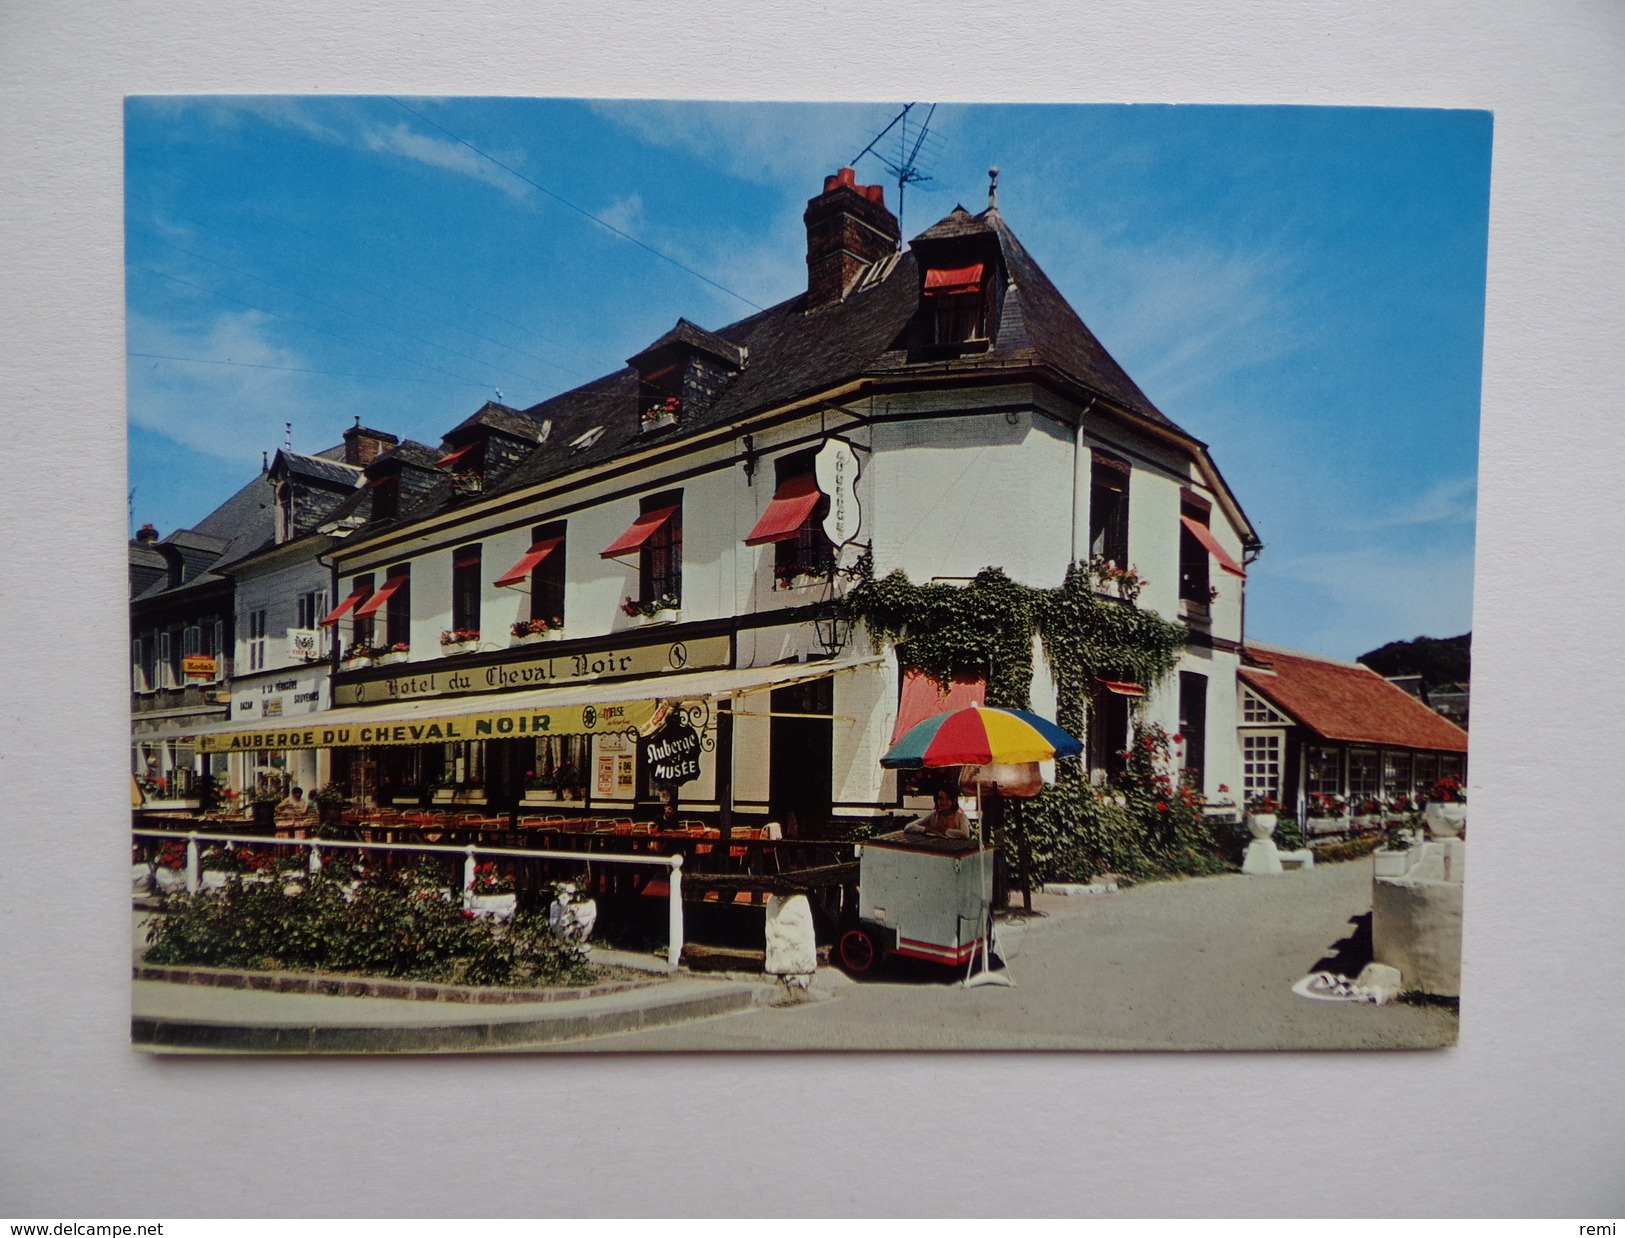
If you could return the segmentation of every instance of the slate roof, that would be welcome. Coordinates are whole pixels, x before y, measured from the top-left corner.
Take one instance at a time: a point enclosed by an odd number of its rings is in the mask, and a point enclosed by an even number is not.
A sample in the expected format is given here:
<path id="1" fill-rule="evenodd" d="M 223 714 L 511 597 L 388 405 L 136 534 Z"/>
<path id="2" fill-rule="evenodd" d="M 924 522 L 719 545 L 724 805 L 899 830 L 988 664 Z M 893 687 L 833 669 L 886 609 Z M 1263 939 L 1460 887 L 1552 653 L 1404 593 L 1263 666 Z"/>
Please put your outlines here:
<path id="1" fill-rule="evenodd" d="M 673 344 L 684 344 L 711 354 L 736 369 L 744 367 L 745 357 L 740 346 L 700 327 L 681 316 L 673 328 L 647 347 L 628 359 L 628 364 L 637 367 L 643 359 Z"/>
<path id="2" fill-rule="evenodd" d="M 1370 669 L 1357 664 L 1336 661 L 1272 646 L 1249 643 L 1248 651 L 1263 667 L 1244 666 L 1238 674 L 1246 685 L 1315 734 L 1330 740 L 1451 752 L 1466 752 L 1468 744 L 1467 733 Z"/>
<path id="3" fill-rule="evenodd" d="M 162 540 L 191 555 L 200 555 L 211 567 L 240 558 L 269 542 L 274 536 L 274 514 L 271 494 L 263 473 L 256 473 L 251 480 L 189 530 L 177 530 Z M 190 575 L 179 586 L 167 587 L 167 572 L 138 593 L 132 600 L 148 600 L 163 594 L 174 594 L 201 584 L 217 583 L 226 579 L 209 570 Z M 132 561 L 138 553 L 132 542 Z"/>
<path id="4" fill-rule="evenodd" d="M 312 478 L 336 486 L 354 487 L 361 479 L 362 471 L 359 467 L 320 455 L 312 456 L 295 453 L 282 448 L 277 454 L 277 461 L 283 463 L 291 474 Z"/>
<path id="5" fill-rule="evenodd" d="M 706 409 L 689 411 L 677 428 L 661 433 L 662 445 L 743 420 L 753 414 L 866 376 L 883 379 L 917 372 L 947 381 L 1034 364 L 1046 365 L 1127 410 L 1202 446 L 1165 417 L 1118 365 L 1010 231 L 995 208 L 974 216 L 959 208 L 914 240 L 928 249 L 946 239 L 981 236 L 999 245 L 1009 275 L 999 329 L 991 348 L 927 360 L 907 350 L 907 329 L 920 307 L 922 274 L 914 250 L 904 251 L 885 278 L 865 283 L 841 302 L 807 314 L 805 293 L 710 333 L 683 319 L 651 348 L 676 340 L 698 347 L 743 349 L 749 360 Z M 482 491 L 485 499 L 594 467 L 650 445 L 637 420 L 638 372 L 630 365 L 520 411 L 490 403 L 447 435 L 448 441 L 483 418 L 520 419 L 535 431 L 544 420 L 553 422 L 550 435 L 521 464 Z M 437 487 L 401 515 L 407 520 L 424 519 L 472 500 L 449 485 Z M 599 426 L 603 431 L 584 449 L 571 446 Z"/>
<path id="6" fill-rule="evenodd" d="M 482 408 L 459 424 L 444 436 L 448 442 L 469 437 L 464 432 L 469 429 L 479 427 L 488 427 L 524 440 L 539 441 L 544 433 L 540 420 L 520 411 L 495 402 L 487 402 Z"/>

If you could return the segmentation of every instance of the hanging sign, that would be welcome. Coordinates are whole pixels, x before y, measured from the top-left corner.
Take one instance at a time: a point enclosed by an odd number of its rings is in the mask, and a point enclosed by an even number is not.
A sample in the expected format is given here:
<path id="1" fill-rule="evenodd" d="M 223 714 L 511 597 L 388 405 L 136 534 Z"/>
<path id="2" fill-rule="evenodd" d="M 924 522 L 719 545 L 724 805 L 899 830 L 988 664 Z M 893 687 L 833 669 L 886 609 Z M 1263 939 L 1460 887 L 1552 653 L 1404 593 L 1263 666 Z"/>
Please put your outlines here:
<path id="1" fill-rule="evenodd" d="M 829 498 L 829 509 L 823 523 L 824 533 L 837 548 L 857 538 L 861 525 L 861 516 L 857 491 L 860 463 L 855 448 L 843 438 L 829 438 L 820 448 L 815 460 L 815 474 L 819 490 Z"/>
<path id="2" fill-rule="evenodd" d="M 701 739 L 696 730 L 684 721 L 680 709 L 672 712 L 666 723 L 646 741 L 644 751 L 651 782 L 658 787 L 673 787 L 695 780 L 699 775 Z"/>

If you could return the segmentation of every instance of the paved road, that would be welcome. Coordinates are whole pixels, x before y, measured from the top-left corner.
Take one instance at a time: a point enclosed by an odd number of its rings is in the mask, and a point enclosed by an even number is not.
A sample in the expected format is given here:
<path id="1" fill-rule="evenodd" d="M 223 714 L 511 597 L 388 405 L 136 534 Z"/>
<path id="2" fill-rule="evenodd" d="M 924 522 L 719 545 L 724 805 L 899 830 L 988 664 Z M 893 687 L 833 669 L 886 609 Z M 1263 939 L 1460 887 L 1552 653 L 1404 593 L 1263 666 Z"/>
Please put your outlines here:
<path id="1" fill-rule="evenodd" d="M 571 1051 L 834 1049 L 1333 1049 L 1431 1047 L 1455 1042 L 1457 1017 L 1441 1008 L 1320 1002 L 1294 996 L 1290 987 L 1350 939 L 1370 905 L 1371 862 L 1358 860 L 1264 879 L 1236 875 L 1148 885 L 1108 895 L 1041 899 L 1047 918 L 1018 926 L 1003 939 L 1015 987 L 964 989 L 912 971 L 877 982 L 853 983 L 835 973 L 821 973 L 816 987 L 826 1000 L 556 1046 Z"/>

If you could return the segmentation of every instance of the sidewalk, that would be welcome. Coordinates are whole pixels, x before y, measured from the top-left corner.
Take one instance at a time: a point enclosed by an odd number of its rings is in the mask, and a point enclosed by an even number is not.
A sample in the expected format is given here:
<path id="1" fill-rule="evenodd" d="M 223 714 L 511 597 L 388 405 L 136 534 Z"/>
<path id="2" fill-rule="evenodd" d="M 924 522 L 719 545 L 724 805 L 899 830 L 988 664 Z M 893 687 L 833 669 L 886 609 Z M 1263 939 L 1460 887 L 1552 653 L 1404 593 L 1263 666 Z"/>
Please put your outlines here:
<path id="1" fill-rule="evenodd" d="M 544 1001 L 489 1002 L 377 996 L 342 996 L 137 978 L 132 984 L 132 1045 L 138 1050 L 153 1052 L 361 1053 L 460 1052 L 525 1049 L 583 1038 L 643 1031 L 674 1023 L 735 1013 L 778 1000 L 779 988 L 770 982 L 670 974 L 639 959 L 636 965 L 649 967 L 649 983 L 607 985 L 601 993 L 560 992 Z M 634 962 L 613 952 L 594 951 L 595 962 L 625 966 Z M 386 987 L 411 989 L 410 983 Z"/>

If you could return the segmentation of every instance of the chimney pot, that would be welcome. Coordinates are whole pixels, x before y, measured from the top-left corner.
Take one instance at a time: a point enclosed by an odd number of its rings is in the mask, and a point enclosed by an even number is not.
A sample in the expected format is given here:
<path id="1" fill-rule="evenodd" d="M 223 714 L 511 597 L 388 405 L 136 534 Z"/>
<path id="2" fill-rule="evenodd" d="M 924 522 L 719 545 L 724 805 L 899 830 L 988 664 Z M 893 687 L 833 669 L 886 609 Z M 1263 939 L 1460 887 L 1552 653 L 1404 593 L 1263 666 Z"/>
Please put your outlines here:
<path id="1" fill-rule="evenodd" d="M 137 532 L 137 540 L 144 543 L 151 543 L 159 540 L 158 532 L 153 524 L 149 523 L 144 523 Z"/>

